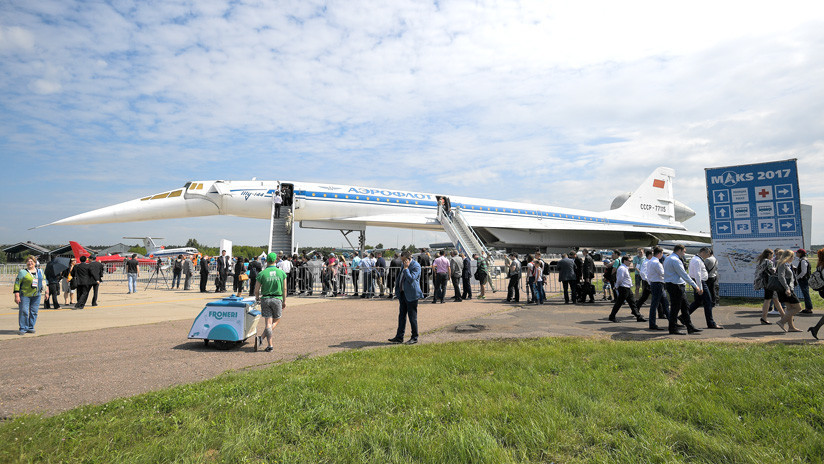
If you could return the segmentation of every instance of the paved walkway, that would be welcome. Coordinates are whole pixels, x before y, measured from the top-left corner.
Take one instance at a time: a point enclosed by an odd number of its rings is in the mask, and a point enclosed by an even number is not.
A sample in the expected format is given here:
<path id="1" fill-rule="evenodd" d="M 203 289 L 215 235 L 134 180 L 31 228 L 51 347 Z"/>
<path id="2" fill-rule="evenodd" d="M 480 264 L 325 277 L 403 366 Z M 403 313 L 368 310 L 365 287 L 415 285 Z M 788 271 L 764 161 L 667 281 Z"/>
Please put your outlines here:
<path id="1" fill-rule="evenodd" d="M 251 342 L 229 352 L 206 348 L 200 340 L 187 340 L 187 334 L 193 320 L 207 302 L 223 295 L 153 289 L 128 296 L 116 287 L 101 289 L 100 306 L 77 310 L 41 310 L 36 335 L 17 336 L 17 312 L 8 302 L 0 310 L 0 417 L 35 412 L 51 414 L 81 405 L 98 403 L 172 386 L 212 378 L 227 371 L 262 367 L 307 356 L 319 356 L 343 350 L 387 346 L 386 339 L 394 335 L 397 319 L 397 302 L 384 299 L 302 297 L 288 299 L 282 322 L 275 331 L 276 350 L 272 353 L 254 352 Z M 816 343 L 807 333 L 784 334 L 776 325 L 763 326 L 757 321 L 761 311 L 737 308 L 716 308 L 716 320 L 726 326 L 727 330 L 708 330 L 693 336 L 670 336 L 665 332 L 648 332 L 646 323 L 637 323 L 624 308 L 617 324 L 606 321 L 610 306 L 607 301 L 591 305 L 565 305 L 556 298 L 542 306 L 503 303 L 500 292 L 491 299 L 439 304 L 421 301 L 419 312 L 422 343 L 510 337 L 585 336 L 618 339 L 660 339 Z M 819 315 L 798 318 L 797 326 L 804 330 L 818 320 Z M 698 311 L 696 320 L 704 320 Z"/>

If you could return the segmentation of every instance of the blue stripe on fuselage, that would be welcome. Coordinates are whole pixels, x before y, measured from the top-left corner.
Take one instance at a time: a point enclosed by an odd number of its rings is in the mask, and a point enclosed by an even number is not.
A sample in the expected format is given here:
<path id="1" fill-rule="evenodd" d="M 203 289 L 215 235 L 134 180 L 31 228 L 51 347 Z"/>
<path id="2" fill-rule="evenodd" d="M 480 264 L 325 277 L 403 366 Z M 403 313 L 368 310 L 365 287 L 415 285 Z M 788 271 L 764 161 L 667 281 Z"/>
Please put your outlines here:
<path id="1" fill-rule="evenodd" d="M 540 218 L 577 222 L 609 224 L 621 224 L 683 230 L 678 227 L 660 224 L 602 218 L 593 216 L 556 213 L 546 211 L 511 208 L 507 208 L 452 202 L 453 206 L 459 207 L 462 211 L 467 212 L 519 217 Z M 374 195 L 318 192 L 300 190 L 295 192 L 295 196 L 313 201 L 325 201 L 341 203 L 364 204 L 380 204 L 427 209 L 438 207 L 436 201 L 416 199 L 404 199 L 378 196 Z"/>

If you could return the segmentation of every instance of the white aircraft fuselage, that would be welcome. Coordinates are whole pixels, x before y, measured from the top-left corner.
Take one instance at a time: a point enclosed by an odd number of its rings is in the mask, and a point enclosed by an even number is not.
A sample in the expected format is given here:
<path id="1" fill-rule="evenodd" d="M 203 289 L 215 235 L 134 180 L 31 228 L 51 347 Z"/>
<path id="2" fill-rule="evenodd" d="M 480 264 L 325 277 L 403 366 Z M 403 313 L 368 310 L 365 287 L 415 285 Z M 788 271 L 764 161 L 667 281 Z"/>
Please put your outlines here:
<path id="1" fill-rule="evenodd" d="M 294 205 L 293 222 L 307 228 L 362 230 L 367 226 L 389 227 L 439 231 L 443 229 L 437 214 L 439 198 L 446 198 L 451 208 L 459 208 L 464 218 L 487 245 L 511 248 L 539 247 L 564 248 L 577 246 L 608 247 L 649 246 L 661 240 L 689 240 L 709 242 L 709 235 L 689 231 L 675 219 L 676 203 L 672 197 L 672 180 L 674 173 L 670 168 L 658 168 L 619 209 L 595 212 L 525 203 L 360 186 L 281 181 L 192 181 L 181 188 L 106 207 L 60 220 L 47 225 L 73 225 L 139 221 L 217 215 L 228 215 L 269 220 L 272 214 L 273 194 L 280 186 L 285 192 L 283 210 L 290 211 Z"/>

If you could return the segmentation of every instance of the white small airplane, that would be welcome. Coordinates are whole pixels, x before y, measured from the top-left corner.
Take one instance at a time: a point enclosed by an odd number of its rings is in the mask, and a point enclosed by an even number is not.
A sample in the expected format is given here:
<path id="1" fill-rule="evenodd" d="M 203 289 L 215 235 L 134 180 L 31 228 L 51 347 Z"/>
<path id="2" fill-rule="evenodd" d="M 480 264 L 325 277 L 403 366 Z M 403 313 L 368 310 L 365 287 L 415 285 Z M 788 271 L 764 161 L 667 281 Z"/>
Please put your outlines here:
<path id="1" fill-rule="evenodd" d="M 364 231 L 366 226 L 373 226 L 443 231 L 445 227 L 439 218 L 439 204 L 457 210 L 485 245 L 514 250 L 556 249 L 568 250 L 572 247 L 589 247 L 594 248 L 651 246 L 665 240 L 686 240 L 710 243 L 710 234 L 688 231 L 681 222 L 695 215 L 694 211 L 673 198 L 674 169 L 659 166 L 634 192 L 616 198 L 611 210 L 594 212 L 534 204 L 436 194 L 412 191 L 344 185 L 281 181 L 192 181 L 179 188 L 87 212 L 56 221 L 45 225 L 76 225 L 140 221 L 218 215 L 268 219 L 272 217 L 274 192 L 279 189 L 282 193 L 284 215 L 302 227 L 349 231 Z"/>
<path id="2" fill-rule="evenodd" d="M 122 237 L 125 239 L 138 239 L 143 240 L 144 246 L 146 249 L 146 256 L 150 258 L 161 258 L 176 257 L 180 255 L 189 256 L 196 255 L 200 253 L 196 248 L 190 247 L 186 247 L 167 249 L 161 246 L 158 246 L 154 241 L 152 237 Z M 162 240 L 162 237 L 155 237 L 155 239 Z"/>

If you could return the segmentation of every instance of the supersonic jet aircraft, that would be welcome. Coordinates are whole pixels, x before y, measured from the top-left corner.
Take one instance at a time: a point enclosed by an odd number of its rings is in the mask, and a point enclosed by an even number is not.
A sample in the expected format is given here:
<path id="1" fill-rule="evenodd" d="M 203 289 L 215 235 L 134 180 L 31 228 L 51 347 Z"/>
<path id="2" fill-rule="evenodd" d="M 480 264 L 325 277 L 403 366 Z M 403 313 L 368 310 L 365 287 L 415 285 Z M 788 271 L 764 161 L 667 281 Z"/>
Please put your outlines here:
<path id="1" fill-rule="evenodd" d="M 650 246 L 666 240 L 682 240 L 710 242 L 710 234 L 688 231 L 680 222 L 695 215 L 694 211 L 673 198 L 674 169 L 659 166 L 627 199 L 617 198 L 611 211 L 594 212 L 534 204 L 358 186 L 281 181 L 188 181 L 183 187 L 79 214 L 45 225 L 76 225 L 125 222 L 218 215 L 271 219 L 273 194 L 279 187 L 283 193 L 283 207 L 301 227 L 340 230 L 364 230 L 364 226 L 374 226 L 429 230 L 445 230 L 438 216 L 438 204 L 442 201 L 451 208 L 458 208 L 466 222 L 487 246 L 519 250 L 540 248 L 559 249 L 581 246 L 596 248 Z"/>

